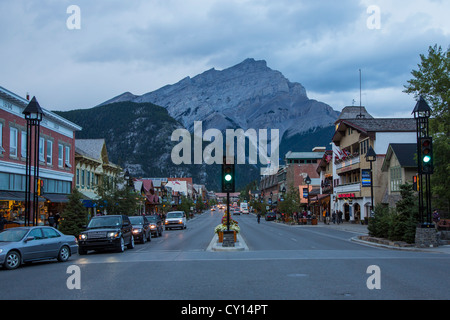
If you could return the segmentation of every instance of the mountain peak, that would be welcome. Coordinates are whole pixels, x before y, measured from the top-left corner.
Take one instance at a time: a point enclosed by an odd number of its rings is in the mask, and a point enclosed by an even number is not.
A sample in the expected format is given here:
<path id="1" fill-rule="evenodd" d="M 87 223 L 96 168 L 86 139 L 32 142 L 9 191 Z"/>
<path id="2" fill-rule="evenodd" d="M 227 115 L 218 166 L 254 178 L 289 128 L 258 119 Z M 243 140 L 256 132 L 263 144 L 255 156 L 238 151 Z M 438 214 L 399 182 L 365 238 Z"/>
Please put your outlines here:
<path id="1" fill-rule="evenodd" d="M 262 129 L 267 128 L 278 128 L 281 136 L 287 132 L 291 135 L 319 127 L 325 127 L 334 123 L 336 117 L 331 107 L 323 103 L 308 99 L 305 88 L 299 83 L 289 81 L 281 72 L 270 68 L 265 60 L 256 60 L 252 58 L 247 58 L 238 64 L 220 71 L 212 68 L 192 78 L 188 77 L 176 83 L 145 94 L 141 96 L 127 95 L 116 97 L 117 101 L 129 98 L 136 103 L 149 102 L 166 108 L 170 115 L 185 126 L 189 130 L 193 130 L 194 121 L 203 121 L 205 130 L 212 128 L 223 130 L 229 128 L 241 128 L 246 130 L 250 128 Z"/>
<path id="2" fill-rule="evenodd" d="M 246 69 L 250 68 L 255 69 L 269 69 L 267 66 L 267 62 L 264 60 L 256 60 L 253 58 L 248 58 L 231 68 L 229 69 L 236 68 L 242 68 Z"/>

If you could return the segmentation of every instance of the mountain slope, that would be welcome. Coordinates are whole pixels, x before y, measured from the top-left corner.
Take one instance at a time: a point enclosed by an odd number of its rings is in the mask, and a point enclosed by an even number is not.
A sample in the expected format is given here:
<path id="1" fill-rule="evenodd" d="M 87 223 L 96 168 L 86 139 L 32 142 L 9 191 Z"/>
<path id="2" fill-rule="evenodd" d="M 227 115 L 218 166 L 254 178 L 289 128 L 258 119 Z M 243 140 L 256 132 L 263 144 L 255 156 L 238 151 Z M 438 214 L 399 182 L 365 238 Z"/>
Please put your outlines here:
<path id="1" fill-rule="evenodd" d="M 194 121 L 203 121 L 203 126 L 205 130 L 212 128 L 223 130 L 228 128 L 257 129 L 280 129 L 280 136 L 289 137 L 312 129 L 331 126 L 340 114 L 324 103 L 308 99 L 305 88 L 300 83 L 292 83 L 278 71 L 270 69 L 265 61 L 256 61 L 252 59 L 246 59 L 242 63 L 221 71 L 211 69 L 192 78 L 188 77 L 175 84 L 165 86 L 157 90 L 140 96 L 136 96 L 128 92 L 114 98 L 104 103 L 128 100 L 135 102 L 150 102 L 163 107 L 167 109 L 170 115 L 181 123 L 192 132 Z"/>

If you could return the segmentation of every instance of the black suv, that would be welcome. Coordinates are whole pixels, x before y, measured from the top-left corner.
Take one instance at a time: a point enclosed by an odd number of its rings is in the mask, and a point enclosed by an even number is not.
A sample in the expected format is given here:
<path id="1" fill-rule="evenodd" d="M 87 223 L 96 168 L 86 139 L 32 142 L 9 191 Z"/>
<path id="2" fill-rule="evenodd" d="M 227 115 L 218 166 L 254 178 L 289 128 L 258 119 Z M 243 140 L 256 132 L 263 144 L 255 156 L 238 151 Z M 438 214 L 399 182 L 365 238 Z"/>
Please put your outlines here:
<path id="1" fill-rule="evenodd" d="M 106 216 L 96 216 L 92 218 L 86 228 L 86 230 L 79 235 L 78 250 L 80 255 L 86 254 L 88 250 L 93 250 L 114 249 L 119 252 L 123 252 L 126 244 L 128 249 L 134 249 L 134 238 L 132 232 L 132 225 L 127 215 L 108 215 Z"/>

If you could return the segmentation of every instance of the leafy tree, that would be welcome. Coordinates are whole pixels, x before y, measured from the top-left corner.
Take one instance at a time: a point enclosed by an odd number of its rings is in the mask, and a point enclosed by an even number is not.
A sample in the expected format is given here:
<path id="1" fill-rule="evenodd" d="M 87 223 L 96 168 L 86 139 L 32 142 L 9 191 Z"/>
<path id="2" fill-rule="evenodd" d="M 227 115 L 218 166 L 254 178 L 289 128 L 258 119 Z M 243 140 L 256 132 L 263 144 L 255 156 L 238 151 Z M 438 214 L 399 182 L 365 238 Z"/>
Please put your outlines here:
<path id="1" fill-rule="evenodd" d="M 418 66 L 418 70 L 412 70 L 413 79 L 409 80 L 405 88 L 404 92 L 410 94 L 414 94 L 415 98 L 422 96 L 430 103 L 430 107 L 433 109 L 430 121 L 430 130 L 433 137 L 434 169 L 435 168 L 432 178 L 432 194 L 438 197 L 434 198 L 435 205 L 450 211 L 450 188 L 447 187 L 448 179 L 450 175 L 450 142 L 450 114 L 449 110 L 450 100 L 450 46 L 445 53 L 441 47 L 436 44 L 428 49 L 428 56 L 420 54 L 421 62 Z"/>
<path id="2" fill-rule="evenodd" d="M 104 174 L 101 179 L 102 183 L 97 186 L 97 193 L 100 199 L 96 200 L 97 207 L 107 211 L 107 215 L 116 215 L 120 214 L 129 215 L 133 215 L 137 212 L 139 205 L 139 197 L 131 187 L 123 185 L 123 178 L 116 177 L 112 179 Z M 119 188 L 119 184 L 124 186 Z"/>
<path id="3" fill-rule="evenodd" d="M 199 196 L 196 200 L 196 210 L 199 211 L 203 211 L 205 208 L 205 204 L 203 202 L 202 196 Z"/>
<path id="4" fill-rule="evenodd" d="M 278 204 L 279 209 L 281 212 L 286 214 L 290 216 L 295 212 L 298 212 L 300 208 L 300 197 L 298 188 L 294 188 L 291 184 L 288 189 L 288 190 L 284 196 L 283 201 L 279 201 Z"/>
<path id="5" fill-rule="evenodd" d="M 75 188 L 69 196 L 69 200 L 61 214 L 61 222 L 59 228 L 59 230 L 65 234 L 72 235 L 78 237 L 79 233 L 84 230 L 83 226 L 87 225 L 87 211 L 82 202 L 83 197 L 81 193 Z"/>
<path id="6" fill-rule="evenodd" d="M 189 198 L 185 196 L 182 196 L 181 203 L 182 204 L 178 205 L 178 210 L 186 212 L 185 213 L 188 220 L 189 218 L 190 209 L 193 205 L 193 201 Z"/>

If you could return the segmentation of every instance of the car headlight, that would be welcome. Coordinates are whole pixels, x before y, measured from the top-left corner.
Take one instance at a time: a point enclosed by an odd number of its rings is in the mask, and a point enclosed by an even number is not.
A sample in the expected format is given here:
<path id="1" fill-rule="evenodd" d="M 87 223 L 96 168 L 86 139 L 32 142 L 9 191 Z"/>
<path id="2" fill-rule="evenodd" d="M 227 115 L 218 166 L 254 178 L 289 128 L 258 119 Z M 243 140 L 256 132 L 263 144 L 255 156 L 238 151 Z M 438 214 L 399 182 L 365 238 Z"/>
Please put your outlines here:
<path id="1" fill-rule="evenodd" d="M 134 233 L 132 234 L 136 234 L 139 233 L 143 230 L 139 228 L 135 228 L 135 230 L 134 228 L 132 232 Z"/>
<path id="2" fill-rule="evenodd" d="M 0 248 L 0 255 L 3 251 L 2 248 L 1 250 Z"/>
<path id="3" fill-rule="evenodd" d="M 181 220 L 178 221 L 180 225 L 181 224 L 184 222 Z"/>
<path id="4" fill-rule="evenodd" d="M 119 232 L 115 231 L 117 232 L 108 232 L 107 236 L 110 238 L 115 238 L 119 237 L 120 233 L 119 235 Z"/>
<path id="5" fill-rule="evenodd" d="M 155 229 L 156 227 L 156 225 L 150 225 L 150 229 Z"/>
<path id="6" fill-rule="evenodd" d="M 87 239 L 87 235 L 85 234 L 80 234 L 79 236 L 79 240 L 86 240 Z"/>
<path id="7" fill-rule="evenodd" d="M 166 219 L 165 224 L 169 224 L 169 223 Z"/>

